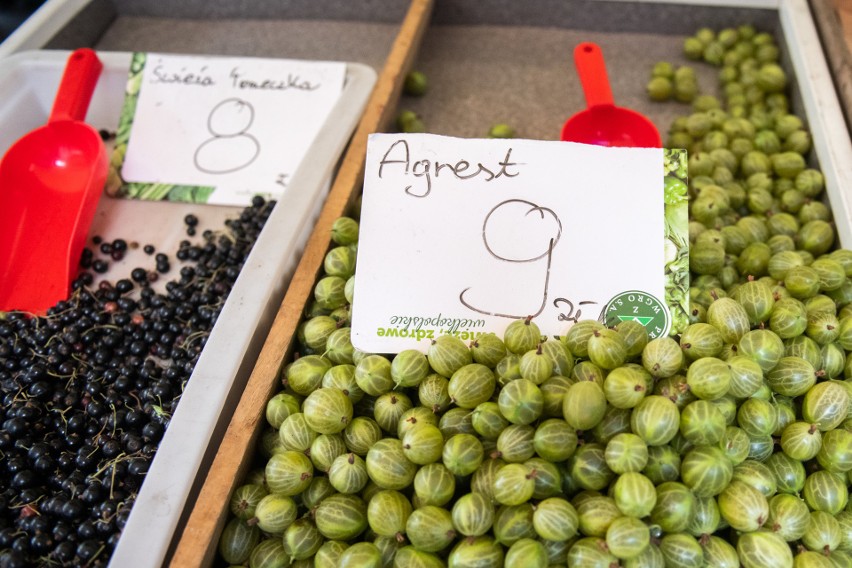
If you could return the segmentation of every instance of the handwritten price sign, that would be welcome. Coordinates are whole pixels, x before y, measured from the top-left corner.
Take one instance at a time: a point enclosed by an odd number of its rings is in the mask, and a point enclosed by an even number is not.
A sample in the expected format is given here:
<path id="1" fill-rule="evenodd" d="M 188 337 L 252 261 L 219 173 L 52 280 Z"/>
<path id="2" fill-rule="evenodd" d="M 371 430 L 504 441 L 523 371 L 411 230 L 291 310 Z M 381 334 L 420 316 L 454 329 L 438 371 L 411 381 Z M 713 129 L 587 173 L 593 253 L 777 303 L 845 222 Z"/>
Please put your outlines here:
<path id="1" fill-rule="evenodd" d="M 187 193 L 195 201 L 220 204 L 246 205 L 256 193 L 272 198 L 280 196 L 341 94 L 346 68 L 344 63 L 250 58 L 227 58 L 136 53 L 133 59 L 125 103 L 117 138 L 117 155 L 121 160 L 120 175 L 124 182 L 124 195 L 130 197 L 160 199 L 162 186 L 196 190 Z M 172 190 L 166 198 L 173 199 L 176 192 Z"/>
<path id="2" fill-rule="evenodd" d="M 351 339 L 357 348 L 370 352 L 396 352 L 413 347 L 426 351 L 430 339 L 449 332 L 470 341 L 486 331 L 501 334 L 512 321 L 532 316 L 545 335 L 561 335 L 579 319 L 605 319 L 607 302 L 626 290 L 639 290 L 662 300 L 667 298 L 666 215 L 664 200 L 663 149 L 609 148 L 569 143 L 525 140 L 466 140 L 426 134 L 374 134 L 368 144 Z M 685 209 L 679 222 L 686 228 Z"/>

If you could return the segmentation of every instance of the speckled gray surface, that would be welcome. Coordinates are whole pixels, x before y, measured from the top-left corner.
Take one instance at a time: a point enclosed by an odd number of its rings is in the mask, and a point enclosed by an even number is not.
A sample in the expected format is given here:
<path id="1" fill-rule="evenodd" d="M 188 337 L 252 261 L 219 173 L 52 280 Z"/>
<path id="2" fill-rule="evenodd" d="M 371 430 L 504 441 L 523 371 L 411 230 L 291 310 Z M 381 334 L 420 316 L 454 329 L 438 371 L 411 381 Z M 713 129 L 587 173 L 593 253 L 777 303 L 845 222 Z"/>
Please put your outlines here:
<path id="1" fill-rule="evenodd" d="M 573 62 L 573 49 L 579 43 L 591 40 L 600 46 L 604 55 L 616 105 L 643 112 L 656 123 L 663 136 L 674 118 L 688 112 L 690 106 L 675 102 L 653 103 L 644 92 L 654 62 L 665 60 L 677 65 L 691 65 L 696 71 L 703 92 L 715 92 L 717 68 L 705 64 L 688 61 L 682 54 L 683 35 L 663 35 L 642 33 L 589 32 L 569 29 L 516 26 L 472 26 L 439 25 L 429 28 L 415 66 L 426 73 L 430 82 L 430 91 L 423 98 L 403 97 L 399 107 L 413 110 L 420 114 L 429 132 L 465 137 L 482 137 L 493 123 L 505 122 L 515 127 L 519 137 L 538 139 L 558 139 L 563 122 L 573 114 L 585 108 L 585 100 Z"/>
<path id="2" fill-rule="evenodd" d="M 83 45 L 113 51 L 155 51 L 176 53 L 272 57 L 317 60 L 338 60 L 365 63 L 380 72 L 408 5 L 407 0 L 331 0 L 327 1 L 309 0 L 176 1 L 148 0 L 92 0 L 72 21 L 55 35 L 46 47 L 52 49 L 74 49 Z"/>
<path id="3" fill-rule="evenodd" d="M 88 47 L 93 46 L 112 22 L 116 16 L 115 8 L 110 0 L 93 0 L 82 8 L 69 24 L 60 29 L 44 46 L 48 49 L 62 49 L 71 50 L 81 47 Z"/>
<path id="4" fill-rule="evenodd" d="M 176 18 L 217 19 L 225 18 L 274 19 L 313 19 L 355 21 L 373 21 L 391 23 L 400 23 L 409 5 L 409 0 L 168 0 L 111 0 L 118 12 L 125 15 Z"/>
<path id="5" fill-rule="evenodd" d="M 699 26 L 720 27 L 730 25 L 731 21 L 743 22 L 748 21 L 763 25 L 769 23 L 773 16 L 772 11 L 747 8 L 691 5 L 685 5 L 669 2 L 646 2 L 585 0 L 435 0 L 435 24 L 549 26 L 596 31 L 653 33 L 659 35 L 676 35 Z"/>
<path id="6" fill-rule="evenodd" d="M 254 56 L 319 60 L 340 60 L 364 63 L 379 71 L 383 65 L 399 27 L 398 23 L 297 20 L 204 20 L 129 16 L 119 15 L 96 44 L 97 49 L 120 51 L 154 51 L 175 53 Z"/>
<path id="7" fill-rule="evenodd" d="M 682 54 L 682 40 L 702 25 L 719 28 L 749 22 L 774 33 L 779 27 L 777 11 L 731 7 L 687 6 L 669 3 L 559 0 L 436 0 L 432 22 L 426 33 L 415 65 L 429 76 L 430 92 L 422 98 L 403 97 L 399 106 L 420 113 L 429 132 L 466 137 L 484 136 L 493 123 L 504 122 L 515 126 L 519 136 L 536 139 L 557 139 L 563 122 L 586 105 L 571 57 L 574 46 L 583 41 L 595 41 L 603 50 L 616 104 L 647 114 L 664 134 L 673 119 L 688 112 L 688 106 L 677 103 L 651 103 L 644 92 L 652 65 L 659 59 L 694 66 L 703 92 L 714 92 L 717 68 L 686 60 Z M 346 60 L 363 62 L 380 71 L 408 4 L 408 0 L 230 0 L 185 0 L 177 3 L 160 0 L 92 0 L 101 6 L 100 30 L 93 41 L 98 49 Z M 75 29 L 95 29 L 95 19 L 79 18 L 62 33 L 69 37 Z M 115 17 L 103 28 L 106 12 Z"/>

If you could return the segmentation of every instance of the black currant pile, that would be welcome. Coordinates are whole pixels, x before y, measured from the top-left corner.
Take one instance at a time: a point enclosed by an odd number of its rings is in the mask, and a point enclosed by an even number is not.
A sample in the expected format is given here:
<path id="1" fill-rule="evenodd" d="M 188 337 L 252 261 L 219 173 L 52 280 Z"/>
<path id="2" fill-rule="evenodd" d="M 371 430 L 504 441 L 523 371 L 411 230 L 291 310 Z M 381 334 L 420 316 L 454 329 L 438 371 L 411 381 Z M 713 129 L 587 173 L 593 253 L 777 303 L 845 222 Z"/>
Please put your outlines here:
<path id="1" fill-rule="evenodd" d="M 235 219 L 226 221 L 223 231 L 204 231 L 201 245 L 183 241 L 175 255 L 181 263 L 179 277 L 166 283 L 164 293 L 157 293 L 149 284 L 171 269 L 167 254 L 156 254 L 156 270 L 134 269 L 130 278 L 94 285 L 93 273 L 108 270 L 108 259 L 121 259 L 128 247 L 127 241 L 98 242 L 97 253 L 88 248 L 80 262 L 83 270 L 74 282 L 71 297 L 50 309 L 44 318 L 16 312 L 0 315 L 0 567 L 39 565 L 46 566 L 106 565 L 118 541 L 143 480 L 209 334 L 247 256 L 275 204 L 258 197 Z M 194 231 L 198 220 L 193 216 L 185 224 Z M 145 253 L 154 254 L 154 248 L 146 244 Z"/>

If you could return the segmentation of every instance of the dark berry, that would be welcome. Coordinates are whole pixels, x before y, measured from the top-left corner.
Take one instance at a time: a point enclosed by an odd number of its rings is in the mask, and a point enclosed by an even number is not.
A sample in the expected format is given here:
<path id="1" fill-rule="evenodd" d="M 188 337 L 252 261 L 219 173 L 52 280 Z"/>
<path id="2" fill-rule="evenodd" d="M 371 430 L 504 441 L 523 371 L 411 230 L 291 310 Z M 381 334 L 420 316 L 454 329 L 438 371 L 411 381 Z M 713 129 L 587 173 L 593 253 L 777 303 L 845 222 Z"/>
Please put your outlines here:
<path id="1" fill-rule="evenodd" d="M 81 254 L 80 263 L 79 262 L 80 267 L 86 269 L 90 268 L 92 263 L 94 254 L 92 250 L 88 248 L 84 248 Z"/>
<path id="2" fill-rule="evenodd" d="M 133 290 L 134 286 L 133 282 L 128 279 L 121 279 L 116 282 L 115 287 L 116 291 L 120 294 L 126 294 Z"/>
<path id="3" fill-rule="evenodd" d="M 6 550 L 0 554 L 0 565 L 4 568 L 23 568 L 29 565 L 24 554 L 16 550 Z"/>
<path id="4" fill-rule="evenodd" d="M 53 537 L 56 542 L 60 542 L 64 541 L 71 535 L 73 531 L 70 524 L 60 520 L 54 522 L 51 532 Z"/>
<path id="5" fill-rule="evenodd" d="M 163 427 L 159 423 L 155 422 L 148 422 L 142 429 L 142 435 L 144 439 L 154 441 L 158 441 L 162 437 L 163 431 Z"/>
<path id="6" fill-rule="evenodd" d="M 28 537 L 24 535 L 19 535 L 21 536 L 16 537 L 11 546 L 12 550 L 21 554 L 26 555 L 29 553 L 29 541 Z"/>
<path id="7" fill-rule="evenodd" d="M 79 544 L 76 551 L 77 556 L 85 563 L 95 557 L 101 549 L 102 545 L 96 541 L 92 540 L 85 540 Z M 94 538 L 95 534 L 88 538 Z"/>
<path id="8" fill-rule="evenodd" d="M 128 466 L 128 474 L 136 476 L 144 475 L 147 473 L 149 465 L 147 461 L 141 458 L 138 458 L 131 460 Z"/>
<path id="9" fill-rule="evenodd" d="M 76 547 L 74 543 L 67 541 L 59 543 L 52 551 L 51 556 L 60 562 L 69 563 L 76 556 Z"/>
<path id="10" fill-rule="evenodd" d="M 17 530 L 12 527 L 8 527 L 0 530 L 0 547 L 5 548 L 9 548 L 14 540 L 16 536 Z"/>
<path id="11" fill-rule="evenodd" d="M 34 554 L 39 555 L 46 553 L 53 548 L 54 544 L 53 540 L 50 535 L 43 532 L 37 532 L 31 537 L 29 545 Z"/>
<path id="12" fill-rule="evenodd" d="M 19 489 L 29 487 L 34 483 L 35 479 L 35 473 L 31 470 L 23 470 L 16 473 L 11 480 L 11 486 Z"/>

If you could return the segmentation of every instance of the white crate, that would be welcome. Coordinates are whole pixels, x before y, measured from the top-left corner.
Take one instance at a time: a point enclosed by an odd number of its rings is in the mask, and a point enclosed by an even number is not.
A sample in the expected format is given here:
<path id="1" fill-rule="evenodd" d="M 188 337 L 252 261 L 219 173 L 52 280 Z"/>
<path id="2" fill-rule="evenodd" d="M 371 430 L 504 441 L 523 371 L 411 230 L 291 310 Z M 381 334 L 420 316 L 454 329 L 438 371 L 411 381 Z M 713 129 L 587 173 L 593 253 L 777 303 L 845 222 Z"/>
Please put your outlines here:
<path id="1" fill-rule="evenodd" d="M 365 64 L 347 63 L 345 83 L 341 96 L 269 218 L 246 261 L 210 335 L 155 456 L 111 560 L 112 566 L 157 566 L 164 560 L 197 476 L 207 473 L 201 469 L 208 448 L 215 450 L 260 349 L 324 201 L 336 164 L 356 125 L 377 77 L 375 72 Z M 114 198 L 103 195 L 89 235 L 98 235 L 109 241 L 119 238 L 154 244 L 158 251 L 173 254 L 186 236 L 183 217 L 192 211 L 202 220 L 199 228 L 220 229 L 225 219 L 235 217 L 243 208 Z M 63 51 L 25 51 L 0 59 L 0 154 L 25 133 L 46 122 L 69 52 Z M 131 53 L 97 53 L 105 66 L 89 108 L 87 122 L 96 128 L 116 130 L 131 58 Z M 146 255 L 140 249 L 113 263 L 107 276 L 111 281 L 124 276 Z"/>

